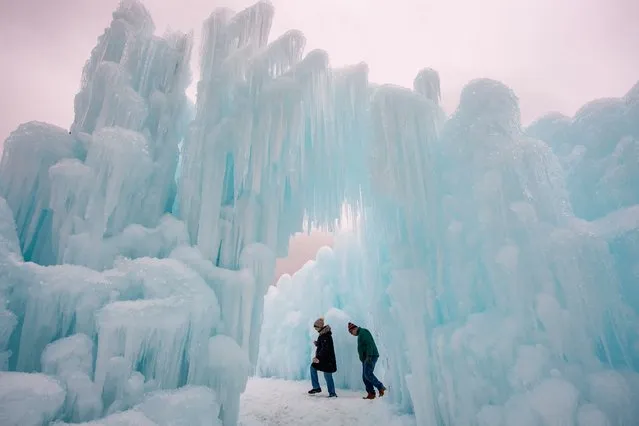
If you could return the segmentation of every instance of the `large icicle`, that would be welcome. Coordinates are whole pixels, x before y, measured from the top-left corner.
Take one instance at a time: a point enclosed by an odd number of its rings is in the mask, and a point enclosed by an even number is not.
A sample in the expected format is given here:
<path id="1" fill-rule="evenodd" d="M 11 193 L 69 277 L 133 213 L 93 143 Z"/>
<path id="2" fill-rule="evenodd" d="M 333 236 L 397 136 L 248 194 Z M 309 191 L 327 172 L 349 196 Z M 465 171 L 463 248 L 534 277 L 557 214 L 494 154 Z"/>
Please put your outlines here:
<path id="1" fill-rule="evenodd" d="M 200 370 L 206 366 L 206 343 L 214 331 L 219 319 L 219 306 L 215 295 L 199 275 L 174 259 L 158 260 L 142 258 L 134 261 L 122 263 L 117 267 L 118 275 L 113 274 L 111 280 L 140 289 L 140 300 L 120 301 L 109 304 L 100 311 L 97 318 L 98 336 L 98 353 L 96 361 L 96 383 L 103 387 L 107 374 L 107 369 L 110 359 L 116 356 L 123 356 L 131 370 L 138 369 L 148 380 L 155 379 L 161 388 L 171 389 L 187 383 L 199 382 Z M 185 372 L 183 364 L 189 365 Z"/>
<path id="2" fill-rule="evenodd" d="M 52 376 L 57 376 L 58 380 L 65 385 L 67 395 L 63 412 L 63 418 L 76 422 L 90 421 L 100 417 L 103 411 L 103 405 L 101 393 L 93 381 L 93 341 L 87 335 L 77 334 L 56 341 L 48 345 L 43 352 L 41 360 L 43 372 Z"/>
<path id="3" fill-rule="evenodd" d="M 202 51 L 202 79 L 198 84 L 198 100 L 196 118 L 184 143 L 183 149 L 177 208 L 180 217 L 186 222 L 190 236 L 207 258 L 217 265 L 222 237 L 221 223 L 222 205 L 232 205 L 239 192 L 239 181 L 235 182 L 237 173 L 243 173 L 243 165 L 249 155 L 252 114 L 233 107 L 236 95 L 239 104 L 248 108 L 255 102 L 249 93 L 257 89 L 250 86 L 257 81 L 248 74 L 250 56 L 265 47 L 273 16 L 273 6 L 262 2 L 234 16 L 226 9 L 217 9 L 205 23 L 203 32 L 205 36 Z M 282 62 L 281 55 L 287 51 L 281 48 L 263 54 L 256 60 L 255 70 L 260 71 L 266 66 L 266 71 L 270 70 L 268 63 L 271 57 Z M 281 45 L 294 46 L 301 43 L 298 35 L 293 33 L 285 38 Z M 239 252 L 224 266 L 237 266 Z M 293 47 L 288 54 L 293 56 L 298 54 Z M 233 94 L 234 86 L 239 89 Z"/>

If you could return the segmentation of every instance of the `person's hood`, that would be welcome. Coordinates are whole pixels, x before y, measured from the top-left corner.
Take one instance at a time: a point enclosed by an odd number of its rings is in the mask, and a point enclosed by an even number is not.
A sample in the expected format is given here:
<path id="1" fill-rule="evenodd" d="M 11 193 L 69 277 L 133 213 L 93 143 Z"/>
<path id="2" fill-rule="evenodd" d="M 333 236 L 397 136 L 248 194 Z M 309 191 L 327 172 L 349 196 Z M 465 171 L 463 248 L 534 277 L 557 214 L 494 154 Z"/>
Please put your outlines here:
<path id="1" fill-rule="evenodd" d="M 330 334 L 332 334 L 331 329 L 332 328 L 328 325 L 325 325 L 323 328 L 318 331 L 319 335 Z"/>

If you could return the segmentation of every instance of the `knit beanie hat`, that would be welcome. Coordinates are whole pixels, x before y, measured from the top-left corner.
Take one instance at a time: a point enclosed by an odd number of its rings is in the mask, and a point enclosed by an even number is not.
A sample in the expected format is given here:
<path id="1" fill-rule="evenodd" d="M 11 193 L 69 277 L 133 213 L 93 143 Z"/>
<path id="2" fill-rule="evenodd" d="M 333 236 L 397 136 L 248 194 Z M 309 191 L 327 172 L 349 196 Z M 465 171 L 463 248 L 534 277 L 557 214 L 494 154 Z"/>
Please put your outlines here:
<path id="1" fill-rule="evenodd" d="M 348 324 L 348 330 L 351 331 L 356 328 L 358 327 L 354 324 L 350 322 Z"/>
<path id="2" fill-rule="evenodd" d="M 317 328 L 323 328 L 325 324 L 323 318 L 318 318 L 314 323 L 314 327 Z"/>

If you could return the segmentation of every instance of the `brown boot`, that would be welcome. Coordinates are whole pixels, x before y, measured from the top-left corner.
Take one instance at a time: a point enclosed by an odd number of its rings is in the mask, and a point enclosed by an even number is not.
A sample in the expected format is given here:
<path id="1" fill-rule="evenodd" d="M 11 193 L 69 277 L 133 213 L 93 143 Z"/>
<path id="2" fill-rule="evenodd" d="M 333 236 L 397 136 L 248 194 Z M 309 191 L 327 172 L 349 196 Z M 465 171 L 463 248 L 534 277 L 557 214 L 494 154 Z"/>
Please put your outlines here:
<path id="1" fill-rule="evenodd" d="M 363 399 L 368 400 L 372 400 L 376 398 L 376 396 L 374 392 L 370 393 L 368 393 L 367 396 L 363 397 Z"/>
<path id="2" fill-rule="evenodd" d="M 384 387 L 380 389 L 379 390 L 379 397 L 383 397 L 384 396 L 387 389 Z"/>

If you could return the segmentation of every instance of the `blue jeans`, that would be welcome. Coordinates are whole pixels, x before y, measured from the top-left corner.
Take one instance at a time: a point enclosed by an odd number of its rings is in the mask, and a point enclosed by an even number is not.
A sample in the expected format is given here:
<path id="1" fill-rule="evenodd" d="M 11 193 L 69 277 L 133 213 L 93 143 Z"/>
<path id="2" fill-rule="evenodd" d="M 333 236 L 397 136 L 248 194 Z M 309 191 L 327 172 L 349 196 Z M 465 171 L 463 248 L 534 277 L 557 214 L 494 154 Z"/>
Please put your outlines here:
<path id="1" fill-rule="evenodd" d="M 329 395 L 335 395 L 335 388 L 332 373 L 323 372 L 324 376 L 328 389 Z M 321 388 L 319 383 L 317 370 L 311 366 L 310 368 L 311 378 L 312 385 L 313 389 L 319 389 Z"/>
<path id="2" fill-rule="evenodd" d="M 374 370 L 378 357 L 371 357 L 363 362 L 363 372 L 362 376 L 366 389 L 367 393 L 374 393 L 375 389 L 373 388 L 377 388 L 378 390 L 385 389 L 384 385 L 380 382 L 374 374 Z"/>

